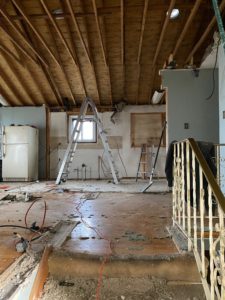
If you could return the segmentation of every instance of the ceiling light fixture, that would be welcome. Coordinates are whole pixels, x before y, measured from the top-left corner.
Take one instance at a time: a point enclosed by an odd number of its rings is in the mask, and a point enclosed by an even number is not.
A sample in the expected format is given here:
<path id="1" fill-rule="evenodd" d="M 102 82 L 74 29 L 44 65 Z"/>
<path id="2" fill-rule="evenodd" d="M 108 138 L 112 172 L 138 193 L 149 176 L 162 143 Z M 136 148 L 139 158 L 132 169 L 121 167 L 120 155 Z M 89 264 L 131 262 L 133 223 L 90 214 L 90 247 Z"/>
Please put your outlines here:
<path id="1" fill-rule="evenodd" d="M 56 16 L 56 19 L 64 19 L 64 16 L 62 16 L 63 12 L 64 11 L 60 8 L 58 9 L 56 9 L 52 10 L 52 14 Z"/>
<path id="2" fill-rule="evenodd" d="M 173 9 L 172 10 L 170 15 L 170 19 L 174 19 L 179 18 L 177 17 L 181 14 L 180 13 L 179 9 L 175 8 Z M 167 14 L 168 16 L 168 12 L 167 10 Z"/>

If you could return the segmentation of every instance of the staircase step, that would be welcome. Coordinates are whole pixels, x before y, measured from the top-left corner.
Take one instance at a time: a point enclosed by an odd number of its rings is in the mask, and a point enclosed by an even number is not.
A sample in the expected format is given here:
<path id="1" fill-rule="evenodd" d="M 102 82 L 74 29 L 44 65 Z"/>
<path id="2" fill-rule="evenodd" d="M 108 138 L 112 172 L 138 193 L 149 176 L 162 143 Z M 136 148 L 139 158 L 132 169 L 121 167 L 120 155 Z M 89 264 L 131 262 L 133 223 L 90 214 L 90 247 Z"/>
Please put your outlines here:
<path id="1" fill-rule="evenodd" d="M 158 257 L 132 258 L 134 259 L 116 257 L 107 262 L 104 268 L 104 276 L 109 277 L 121 277 L 132 276 L 136 277 L 145 276 L 152 276 L 172 281 L 180 281 L 200 283 L 201 282 L 194 257 L 188 254 L 186 255 L 175 255 Z M 95 278 L 99 276 L 99 269 L 102 263 L 101 257 L 99 256 L 70 253 L 64 250 L 64 251 L 57 250 L 53 252 L 49 260 L 49 271 L 51 276 L 57 279 L 62 279 L 66 277 L 76 278 L 77 277 L 84 277 Z"/>

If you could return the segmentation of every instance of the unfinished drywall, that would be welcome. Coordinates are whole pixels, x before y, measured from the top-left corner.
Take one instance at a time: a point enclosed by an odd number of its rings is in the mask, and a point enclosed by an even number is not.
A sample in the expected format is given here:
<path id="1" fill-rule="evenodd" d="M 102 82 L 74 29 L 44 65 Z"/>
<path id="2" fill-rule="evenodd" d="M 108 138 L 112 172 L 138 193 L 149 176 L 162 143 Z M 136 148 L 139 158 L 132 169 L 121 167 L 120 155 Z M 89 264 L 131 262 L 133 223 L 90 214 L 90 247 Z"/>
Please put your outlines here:
<path id="1" fill-rule="evenodd" d="M 167 100 L 167 110 L 168 132 L 168 141 L 169 143 L 174 140 L 182 140 L 191 137 L 197 140 L 206 141 L 217 143 L 219 140 L 219 126 L 218 103 L 218 70 L 215 68 L 214 75 L 215 80 L 213 80 L 213 69 L 188 70 L 162 70 L 161 73 L 163 87 L 167 88 L 168 95 Z M 207 100 L 210 95 L 214 91 L 211 98 Z"/>
<path id="2" fill-rule="evenodd" d="M 0 107 L 0 126 L 5 126 L 14 124 L 15 125 L 29 125 L 34 126 L 39 129 L 39 178 L 43 180 L 46 176 L 45 172 L 46 168 L 46 111 L 44 106 L 40 107 Z"/>
<path id="3" fill-rule="evenodd" d="M 136 113 L 159 112 L 165 112 L 165 106 L 153 106 L 147 105 L 145 106 L 126 106 L 123 112 L 119 113 L 115 118 L 116 122 L 114 125 L 110 120 L 112 112 L 108 112 L 100 113 L 100 117 L 103 123 L 103 126 L 107 133 L 112 147 L 112 153 L 121 177 L 135 177 L 136 175 L 140 153 L 140 148 L 131 148 L 130 125 L 130 114 L 136 112 Z M 71 169 L 70 178 L 77 178 L 78 174 L 77 169 L 79 169 L 79 178 L 83 177 L 82 176 L 80 171 L 83 163 L 87 166 L 87 178 L 99 178 L 99 168 L 100 170 L 100 178 L 105 178 L 101 166 L 99 167 L 98 163 L 99 157 L 102 157 L 104 161 L 107 164 L 103 148 L 99 140 L 98 143 L 89 145 L 87 144 L 83 145 L 79 145 Z M 60 161 L 63 157 L 67 144 L 67 117 L 66 113 L 51 113 L 51 144 L 50 167 L 51 178 L 55 178 L 60 166 Z M 156 173 L 159 177 L 164 177 L 165 153 L 165 148 L 162 148 L 160 152 L 159 159 L 157 164 Z M 121 162 L 120 155 L 124 163 L 127 173 L 125 171 Z"/>

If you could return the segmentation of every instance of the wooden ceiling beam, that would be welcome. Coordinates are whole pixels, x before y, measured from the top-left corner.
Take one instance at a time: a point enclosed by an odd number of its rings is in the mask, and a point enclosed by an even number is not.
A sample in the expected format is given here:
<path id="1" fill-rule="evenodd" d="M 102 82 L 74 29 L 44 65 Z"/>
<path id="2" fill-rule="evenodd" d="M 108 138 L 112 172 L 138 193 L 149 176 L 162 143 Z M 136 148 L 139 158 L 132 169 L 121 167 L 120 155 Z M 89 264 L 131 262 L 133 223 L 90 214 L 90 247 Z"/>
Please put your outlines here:
<path id="1" fill-rule="evenodd" d="M 11 98 L 10 100 L 9 97 L 4 89 L 1 84 L 1 81 L 0 83 L 0 95 L 2 95 L 5 100 L 10 106 L 14 106 L 12 100 L 11 102 Z"/>
<path id="2" fill-rule="evenodd" d="M 12 51 L 2 44 L 0 44 L 0 50 L 3 52 L 12 59 L 18 63 L 22 66 L 24 67 L 23 63 L 22 62 Z"/>
<path id="3" fill-rule="evenodd" d="M 142 49 L 143 39 L 145 27 L 146 20 L 147 16 L 149 0 L 145 0 L 144 5 L 142 17 L 141 31 L 140 36 L 138 50 L 137 62 L 139 65 L 140 61 L 141 53 Z"/>
<path id="4" fill-rule="evenodd" d="M 72 60 L 75 65 L 77 66 L 77 63 L 75 58 L 70 48 L 70 47 L 67 42 L 63 35 L 63 34 L 61 30 L 57 24 L 54 18 L 53 18 L 51 13 L 47 5 L 44 0 L 39 0 L 43 8 L 47 14 L 52 24 L 60 38 L 61 41 L 65 47 L 65 48 Z"/>
<path id="5" fill-rule="evenodd" d="M 48 65 L 41 55 L 38 52 L 30 43 L 26 38 L 19 28 L 16 26 L 10 18 L 6 11 L 4 9 L 0 8 L 0 13 L 4 18 L 17 34 L 21 39 L 26 46 L 39 58 L 46 67 L 48 67 Z"/>
<path id="6" fill-rule="evenodd" d="M 95 64 L 93 58 L 93 54 L 90 45 L 89 33 L 88 31 L 86 19 L 83 19 L 83 21 L 86 33 L 87 45 L 90 56 L 92 63 L 91 68 L 92 66 L 92 71 L 96 87 L 97 97 L 98 97 L 99 105 L 101 105 L 101 98 L 99 90 L 99 86 L 96 74 L 96 69 Z M 83 13 L 84 11 L 83 0 L 80 1 L 80 6 L 81 6 Z"/>
<path id="7" fill-rule="evenodd" d="M 98 16 L 104 16 L 108 17 L 113 16 L 113 18 L 116 14 L 120 14 L 121 10 L 121 6 L 114 6 L 110 7 L 101 7 L 97 8 Z M 163 4 L 158 3 L 154 4 L 151 4 L 151 11 L 153 11 L 157 13 L 162 11 L 163 10 L 167 10 L 166 6 Z M 85 12 L 77 12 L 74 14 L 76 18 L 83 18 L 96 16 L 95 15 L 93 11 L 87 11 Z M 32 19 L 48 19 L 48 15 L 44 13 L 39 13 L 41 14 L 31 14 L 28 16 Z M 184 10 L 189 10 L 192 8 L 193 2 L 191 1 L 188 3 L 180 3 L 179 5 L 179 9 Z M 54 19 L 61 18 L 70 18 L 70 14 L 68 13 L 63 12 L 56 15 L 52 14 L 52 15 Z M 144 6 L 141 4 L 133 5 L 129 5 L 129 3 L 126 4 L 127 8 L 140 9 Z M 14 20 L 20 20 L 24 19 L 23 16 L 14 15 L 10 14 L 11 19 Z M 210 2 L 208 4 L 204 2 L 204 8 L 210 10 L 210 12 L 212 8 Z"/>
<path id="8" fill-rule="evenodd" d="M 47 44 L 43 37 L 35 27 L 32 23 L 30 18 L 26 13 L 23 7 L 19 4 L 18 0 L 11 0 L 11 1 L 17 9 L 21 15 L 22 15 L 24 19 L 33 31 L 34 33 L 42 44 L 47 51 L 51 57 L 56 63 L 60 68 L 60 64 L 54 54 L 51 50 L 49 46 Z"/>
<path id="9" fill-rule="evenodd" d="M 32 61 L 37 65 L 39 66 L 38 62 L 35 59 L 26 49 L 19 44 L 9 32 L 0 20 L 0 24 L 1 28 L 4 33 L 14 45 L 14 46 L 22 52 L 26 57 Z"/>
<path id="10" fill-rule="evenodd" d="M 216 23 L 216 17 L 214 16 L 205 30 L 198 41 L 193 48 L 189 54 L 185 62 L 185 63 L 189 63 L 191 59 L 201 46 L 209 34 L 212 30 Z M 221 12 L 224 10 L 225 6 L 225 0 L 222 0 L 222 1 L 219 7 Z"/>
<path id="11" fill-rule="evenodd" d="M 180 46 L 190 26 L 197 12 L 202 1 L 203 0 L 196 0 L 196 1 L 187 20 L 183 29 L 177 41 L 173 51 L 172 53 L 174 58 Z"/>
<path id="12" fill-rule="evenodd" d="M 83 48 L 87 58 L 90 64 L 92 64 L 92 63 L 89 52 L 86 45 L 82 35 L 81 32 L 80 28 L 78 23 L 74 12 L 72 7 L 71 0 L 66 0 L 67 6 L 73 23 L 78 35 Z"/>
<path id="13" fill-rule="evenodd" d="M 40 67 L 45 78 L 49 86 L 55 97 L 58 104 L 59 105 L 63 104 L 62 103 L 62 98 L 60 94 L 59 90 L 49 69 L 42 61 L 38 59 L 39 67 Z M 37 40 L 36 39 L 33 35 L 33 32 L 29 31 L 25 24 L 23 20 L 22 19 L 21 24 L 26 35 L 31 44 L 36 48 L 38 48 Z M 48 101 L 46 104 L 48 105 Z"/>
<path id="14" fill-rule="evenodd" d="M 176 0 L 171 0 L 170 3 L 169 10 L 168 8 L 168 13 L 166 15 L 160 36 L 157 46 L 155 54 L 153 60 L 153 66 L 155 66 L 158 56 L 160 52 L 164 37 L 166 32 L 167 26 L 169 22 L 171 13 L 174 7 Z"/>
<path id="15" fill-rule="evenodd" d="M 106 66 L 108 66 L 106 54 L 105 46 L 104 46 L 102 34 L 99 21 L 98 11 L 96 5 L 96 0 L 92 0 L 92 3 L 95 17 L 97 29 L 97 32 L 99 37 L 101 49 L 103 57 L 104 62 Z"/>
<path id="16" fill-rule="evenodd" d="M 5 71 L 3 67 L 2 69 L 1 65 L 0 67 L 1 81 L 2 79 L 5 83 L 5 84 L 14 96 L 19 104 L 22 105 L 24 105 L 23 99 L 22 98 L 16 87 L 14 86 L 14 82 L 12 80 Z"/>
<path id="17" fill-rule="evenodd" d="M 121 6 L 120 17 L 121 21 L 120 26 L 121 24 L 120 28 L 121 26 L 121 64 L 124 65 L 124 59 L 125 61 L 124 57 L 125 55 L 124 51 L 125 53 L 124 44 L 124 0 L 121 0 Z"/>
<path id="18" fill-rule="evenodd" d="M 59 64 L 60 62 L 60 67 L 63 74 L 65 80 L 69 89 L 69 93 L 71 98 L 72 98 L 74 104 L 76 104 L 76 101 L 74 96 L 72 90 L 69 79 L 66 72 L 61 59 L 60 55 L 58 51 L 57 41 L 56 40 L 55 35 L 51 28 L 51 25 L 49 24 L 49 20 L 46 20 L 46 24 L 51 36 L 52 40 L 54 44 L 54 47 L 57 53 Z"/>
<path id="19" fill-rule="evenodd" d="M 33 99 L 33 97 L 29 91 L 29 90 L 26 83 L 23 81 L 21 76 L 15 67 L 15 64 L 11 61 L 11 57 L 5 54 L 5 52 L 1 50 L 1 54 L 5 61 L 8 66 L 8 67 L 15 76 L 18 82 L 26 95 L 29 100 L 29 101 L 32 105 L 36 105 L 36 104 Z"/>
<path id="20" fill-rule="evenodd" d="M 66 18 L 65 23 L 67 27 L 68 35 L 69 33 L 72 48 L 73 54 L 75 58 L 77 63 L 76 67 L 80 78 L 82 87 L 84 92 L 85 97 L 89 96 L 86 88 L 83 74 L 81 69 L 79 60 L 77 56 L 76 50 L 76 46 L 74 42 L 74 40 L 70 27 L 69 20 L 67 19 Z M 64 0 L 60 0 L 63 10 L 65 10 Z"/>
<path id="21" fill-rule="evenodd" d="M 24 56 L 26 55 L 22 49 L 20 49 L 20 46 L 14 43 L 15 42 L 11 39 L 9 40 L 11 41 L 13 48 L 14 46 L 15 51 L 20 59 L 16 60 L 22 67 L 26 69 L 27 73 L 28 72 L 31 79 L 33 83 L 33 84 L 36 88 L 40 94 L 42 98 L 43 99 L 45 104 L 47 104 L 47 101 L 46 101 L 42 90 L 38 84 L 37 85 L 36 77 L 35 80 L 30 70 L 27 65 L 27 59 L 26 61 L 25 57 L 29 59 L 29 54 L 28 56 Z M 36 65 L 40 68 L 41 68 L 38 62 L 31 56 L 31 61 L 34 61 Z"/>

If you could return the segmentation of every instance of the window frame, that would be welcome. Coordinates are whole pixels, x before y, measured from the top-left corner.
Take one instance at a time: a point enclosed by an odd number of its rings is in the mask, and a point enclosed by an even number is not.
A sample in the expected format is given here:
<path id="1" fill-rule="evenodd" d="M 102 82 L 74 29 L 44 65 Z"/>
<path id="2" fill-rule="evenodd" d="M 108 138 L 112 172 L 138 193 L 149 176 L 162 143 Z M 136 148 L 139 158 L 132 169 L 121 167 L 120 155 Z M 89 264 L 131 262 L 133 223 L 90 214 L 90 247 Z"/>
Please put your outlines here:
<path id="1" fill-rule="evenodd" d="M 79 141 L 76 141 L 80 144 L 96 144 L 98 142 L 97 125 L 95 121 L 94 120 L 94 116 L 92 115 L 86 115 L 84 119 L 84 121 L 87 121 L 92 122 L 93 126 L 93 130 L 94 138 L 93 140 L 85 140 L 83 139 Z M 73 122 L 78 119 L 79 115 L 70 115 L 69 118 L 69 126 L 68 135 L 69 133 L 68 140 L 69 140 L 71 136 L 73 129 Z"/>

